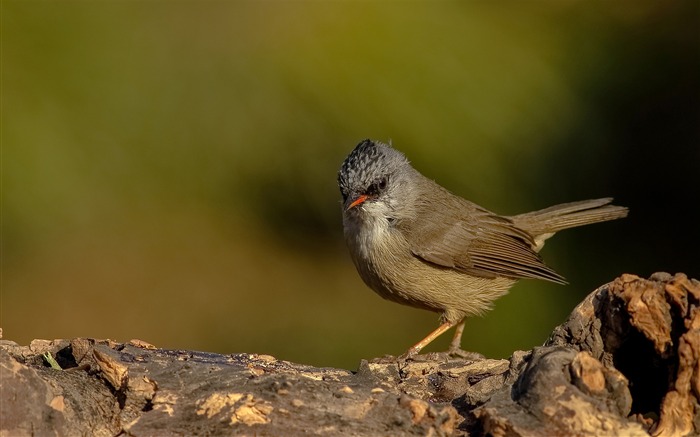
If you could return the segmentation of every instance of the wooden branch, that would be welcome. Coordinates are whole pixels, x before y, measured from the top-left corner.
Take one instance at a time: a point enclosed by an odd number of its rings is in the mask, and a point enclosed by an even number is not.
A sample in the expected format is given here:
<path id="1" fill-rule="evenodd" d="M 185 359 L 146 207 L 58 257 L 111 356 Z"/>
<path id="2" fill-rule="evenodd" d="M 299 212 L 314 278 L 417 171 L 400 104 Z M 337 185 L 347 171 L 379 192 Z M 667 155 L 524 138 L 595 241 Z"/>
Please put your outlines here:
<path id="1" fill-rule="evenodd" d="M 357 371 L 314 367 L 282 361 L 270 356 L 246 354 L 227 355 L 158 349 L 139 340 L 123 344 L 111 341 L 80 338 L 69 340 L 34 340 L 28 347 L 0 339 L 0 436 L 33 435 L 288 435 L 359 436 L 390 435 L 491 435 L 495 436 L 598 435 L 654 436 L 693 435 L 700 433 L 700 283 L 683 275 L 656 274 L 647 280 L 627 274 L 591 293 L 553 333 L 545 346 L 513 353 L 509 360 L 492 360 L 481 357 L 457 358 L 434 352 L 400 364 L 393 357 L 361 362 Z M 64 370 L 50 368 L 41 354 L 49 352 Z"/>

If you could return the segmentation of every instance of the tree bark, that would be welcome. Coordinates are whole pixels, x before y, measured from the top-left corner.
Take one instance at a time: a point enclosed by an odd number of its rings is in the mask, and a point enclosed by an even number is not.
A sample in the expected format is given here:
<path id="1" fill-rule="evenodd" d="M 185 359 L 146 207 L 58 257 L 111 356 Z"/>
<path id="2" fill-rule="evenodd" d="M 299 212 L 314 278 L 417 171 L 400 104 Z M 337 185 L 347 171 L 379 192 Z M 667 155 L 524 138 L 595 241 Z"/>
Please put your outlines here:
<path id="1" fill-rule="evenodd" d="M 247 354 L 223 355 L 190 351 L 163 350 L 135 340 L 125 344 L 85 338 L 69 340 L 34 340 L 28 347 L 0 339 L 0 435 L 92 435 L 96 436 L 207 435 L 308 435 L 339 436 L 468 435 L 519 436 L 584 435 L 667 436 L 700 434 L 700 283 L 681 274 L 656 273 L 649 280 L 626 274 L 594 291 L 576 307 L 566 322 L 556 328 L 545 345 L 529 351 L 515 351 L 507 361 L 479 357 L 457 358 L 441 353 L 429 353 L 403 363 L 389 357 L 361 362 L 357 371 L 314 367 L 282 361 L 271 356 Z M 50 352 L 63 370 L 50 368 L 42 354 Z"/>

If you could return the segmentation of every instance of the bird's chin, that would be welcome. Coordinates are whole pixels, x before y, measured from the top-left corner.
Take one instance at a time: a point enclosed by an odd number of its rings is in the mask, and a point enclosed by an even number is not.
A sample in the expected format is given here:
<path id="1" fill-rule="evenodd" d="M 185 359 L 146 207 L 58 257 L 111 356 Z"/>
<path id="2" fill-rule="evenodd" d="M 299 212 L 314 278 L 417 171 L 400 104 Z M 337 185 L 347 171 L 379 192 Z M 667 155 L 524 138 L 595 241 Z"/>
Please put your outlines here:
<path id="1" fill-rule="evenodd" d="M 347 224 L 350 223 L 358 225 L 366 221 L 367 217 L 367 213 L 362 206 L 359 206 L 343 211 L 343 222 Z"/>

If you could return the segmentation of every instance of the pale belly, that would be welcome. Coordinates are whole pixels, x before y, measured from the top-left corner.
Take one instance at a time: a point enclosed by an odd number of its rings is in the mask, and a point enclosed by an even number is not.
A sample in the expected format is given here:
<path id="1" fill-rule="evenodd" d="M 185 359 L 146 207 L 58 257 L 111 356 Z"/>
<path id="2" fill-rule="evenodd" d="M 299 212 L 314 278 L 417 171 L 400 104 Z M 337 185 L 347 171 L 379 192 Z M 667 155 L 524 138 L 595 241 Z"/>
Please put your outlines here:
<path id="1" fill-rule="evenodd" d="M 491 308 L 493 301 L 505 294 L 516 281 L 508 278 L 483 278 L 468 275 L 455 270 L 434 265 L 426 262 L 412 254 L 407 242 L 397 234 L 386 238 L 368 238 L 361 240 L 346 235 L 351 254 L 358 271 L 365 283 L 383 298 L 406 305 L 441 313 L 444 321 L 456 322 L 467 316 L 481 314 Z M 380 235 L 390 235 L 385 232 Z"/>

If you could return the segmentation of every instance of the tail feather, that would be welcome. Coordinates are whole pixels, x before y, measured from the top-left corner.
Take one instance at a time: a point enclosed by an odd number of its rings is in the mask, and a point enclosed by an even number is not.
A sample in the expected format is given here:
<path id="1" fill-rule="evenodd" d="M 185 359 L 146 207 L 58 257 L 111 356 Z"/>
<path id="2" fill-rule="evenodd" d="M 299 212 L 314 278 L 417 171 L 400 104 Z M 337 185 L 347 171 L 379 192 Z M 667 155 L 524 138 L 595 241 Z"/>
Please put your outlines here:
<path id="1" fill-rule="evenodd" d="M 623 218 L 628 215 L 628 208 L 619 206 L 611 205 L 613 198 L 602 198 L 561 204 L 540 210 L 510 217 L 517 226 L 526 231 L 534 237 L 542 236 L 547 237 L 554 233 L 564 229 Z"/>

